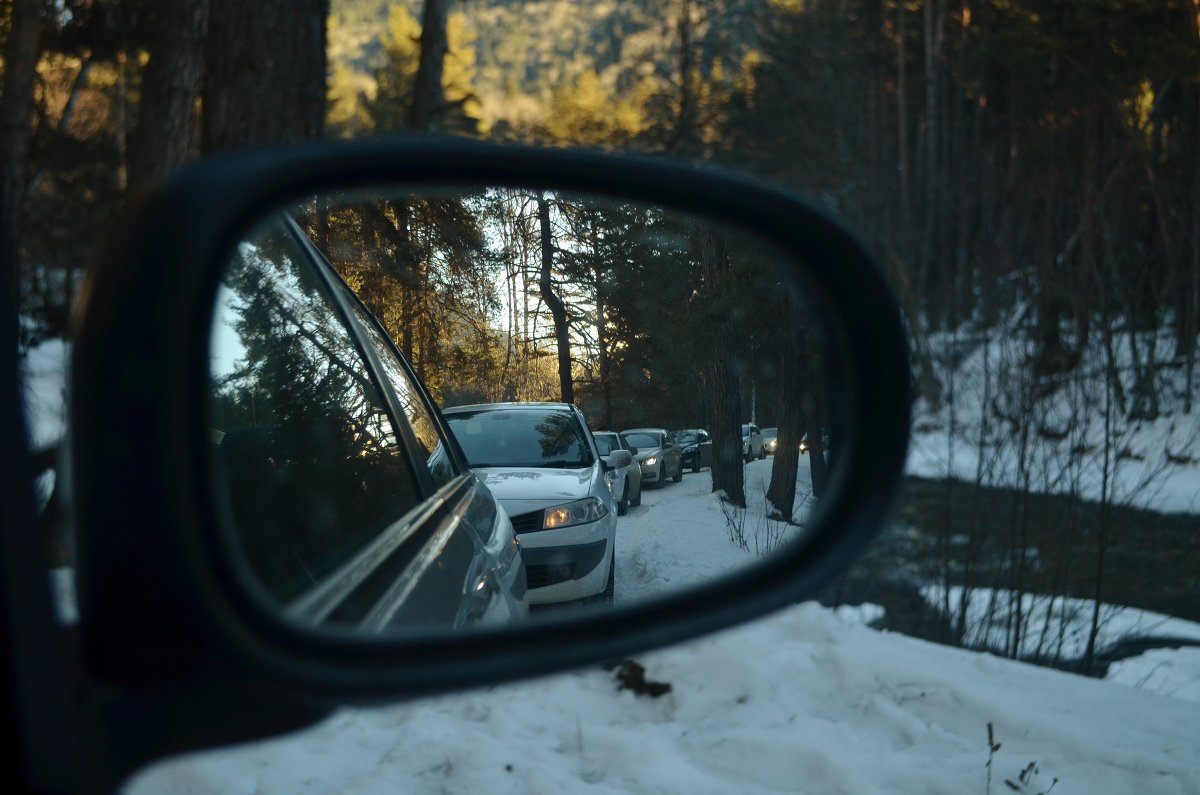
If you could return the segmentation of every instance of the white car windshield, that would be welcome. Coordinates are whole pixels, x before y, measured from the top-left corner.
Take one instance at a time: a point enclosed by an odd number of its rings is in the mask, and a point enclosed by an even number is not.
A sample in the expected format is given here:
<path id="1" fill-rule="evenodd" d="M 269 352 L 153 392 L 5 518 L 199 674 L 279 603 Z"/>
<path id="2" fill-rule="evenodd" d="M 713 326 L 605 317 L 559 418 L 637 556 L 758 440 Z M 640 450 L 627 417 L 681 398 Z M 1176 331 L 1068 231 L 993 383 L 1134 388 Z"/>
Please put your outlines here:
<path id="1" fill-rule="evenodd" d="M 662 443 L 659 435 L 648 433 L 629 433 L 622 436 L 629 445 L 640 448 L 653 448 L 660 447 Z"/>
<path id="2" fill-rule="evenodd" d="M 592 466 L 594 458 L 577 419 L 567 411 L 515 408 L 498 410 L 485 410 L 448 414 L 446 419 L 472 467 L 537 467 L 582 468 Z"/>

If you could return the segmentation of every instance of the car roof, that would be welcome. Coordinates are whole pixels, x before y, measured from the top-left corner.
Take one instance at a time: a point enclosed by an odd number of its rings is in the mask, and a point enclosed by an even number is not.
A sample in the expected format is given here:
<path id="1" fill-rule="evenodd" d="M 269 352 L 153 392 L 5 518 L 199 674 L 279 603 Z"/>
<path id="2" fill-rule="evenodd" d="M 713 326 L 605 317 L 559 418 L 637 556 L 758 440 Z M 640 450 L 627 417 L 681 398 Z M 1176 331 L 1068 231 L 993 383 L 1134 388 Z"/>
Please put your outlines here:
<path id="1" fill-rule="evenodd" d="M 668 433 L 667 429 L 655 427 L 645 427 L 641 428 L 633 428 L 624 430 L 619 433 L 623 434 L 643 432 L 641 433 Z"/>
<path id="2" fill-rule="evenodd" d="M 574 405 L 562 402 L 499 402 L 491 403 L 472 404 L 442 408 L 443 416 L 455 413 L 513 409 L 523 410 L 528 409 L 546 409 L 573 412 L 578 410 Z"/>

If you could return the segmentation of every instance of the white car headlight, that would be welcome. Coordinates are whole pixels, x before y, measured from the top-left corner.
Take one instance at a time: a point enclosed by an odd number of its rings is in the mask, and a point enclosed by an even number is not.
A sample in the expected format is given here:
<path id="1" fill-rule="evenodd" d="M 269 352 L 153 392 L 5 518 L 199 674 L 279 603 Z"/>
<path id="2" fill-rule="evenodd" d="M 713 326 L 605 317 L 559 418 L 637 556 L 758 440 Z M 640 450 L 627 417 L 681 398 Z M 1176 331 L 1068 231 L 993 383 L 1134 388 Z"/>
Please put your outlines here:
<path id="1" fill-rule="evenodd" d="M 608 514 L 608 510 L 598 498 L 590 497 L 547 509 L 544 510 L 543 529 L 556 529 L 593 522 L 602 518 Z"/>
<path id="2" fill-rule="evenodd" d="M 657 462 L 657 456 L 652 456 L 645 459 L 642 463 L 646 466 L 654 466 Z"/>
<path id="3" fill-rule="evenodd" d="M 514 535 L 511 539 L 504 547 L 499 556 L 498 567 L 501 572 L 507 571 L 510 567 L 516 563 L 520 556 L 521 552 L 521 547 L 518 538 Z"/>

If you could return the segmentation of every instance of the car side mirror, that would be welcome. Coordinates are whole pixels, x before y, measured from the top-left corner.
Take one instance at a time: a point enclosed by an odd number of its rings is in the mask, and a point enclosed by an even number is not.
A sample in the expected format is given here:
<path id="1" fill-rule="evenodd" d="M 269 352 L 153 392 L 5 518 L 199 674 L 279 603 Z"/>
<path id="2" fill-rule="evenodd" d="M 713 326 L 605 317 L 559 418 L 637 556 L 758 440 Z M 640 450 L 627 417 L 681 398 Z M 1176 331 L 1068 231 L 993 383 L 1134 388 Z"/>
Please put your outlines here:
<path id="1" fill-rule="evenodd" d="M 376 703 L 519 679 L 615 659 L 734 625 L 813 596 L 843 573 L 878 531 L 900 483 L 910 427 L 910 368 L 900 310 L 866 247 L 826 210 L 767 183 L 704 167 L 638 157 L 442 140 L 371 139 L 227 156 L 194 163 L 126 207 L 80 292 L 70 379 L 70 473 L 77 533 L 79 640 L 86 676 L 102 684 L 115 710 L 187 716 L 124 746 L 128 770 L 153 757 L 229 740 L 191 728 L 227 726 L 242 739 L 300 727 L 345 704 Z M 641 362 L 612 367 L 665 390 L 661 414 L 717 404 L 725 411 L 711 441 L 714 477 L 742 478 L 739 388 L 728 383 L 747 335 L 781 350 L 808 350 L 796 382 L 811 383 L 819 420 L 837 446 L 819 489 L 780 530 L 779 543 L 760 556 L 730 545 L 731 566 L 668 579 L 664 589 L 627 600 L 611 585 L 631 551 L 592 526 L 615 520 L 611 494 L 562 497 L 557 490 L 589 481 L 576 438 L 550 422 L 523 441 L 501 426 L 489 440 L 454 437 L 436 404 L 496 400 L 552 398 L 599 414 L 603 391 L 570 377 L 597 337 L 582 321 L 593 314 L 597 296 L 576 292 L 558 330 L 539 288 L 593 266 L 588 239 L 623 247 L 608 263 L 635 262 L 656 286 L 620 309 L 642 323 L 667 293 L 672 307 L 697 296 L 723 309 L 688 316 L 686 356 L 646 381 Z M 437 378 L 417 378 L 437 357 L 414 363 L 388 337 L 386 300 L 371 309 L 350 288 L 362 284 L 364 266 L 392 267 L 389 285 L 429 312 L 459 282 L 491 286 L 469 319 L 452 313 L 421 326 L 450 334 Z M 522 301 L 529 307 L 527 368 L 517 377 L 482 383 L 502 371 L 504 320 L 463 358 L 446 351 Z M 538 612 L 529 595 L 550 580 L 597 587 L 580 610 Z M 725 506 L 767 522 L 762 496 L 739 479 L 725 484 Z M 505 263 L 542 272 L 515 302 L 505 297 Z M 412 288 L 415 263 L 443 263 L 457 275 Z M 544 547 L 555 530 L 584 541 L 576 559 Z M 665 511 L 662 531 L 694 535 L 697 527 Z M 651 414 L 629 406 L 612 427 L 639 427 Z M 554 239 L 572 226 L 606 233 L 570 241 Z M 503 612 L 473 600 L 477 593 L 500 594 Z M 438 473 L 425 462 L 433 444 L 443 444 Z M 699 401 L 695 373 L 713 394 Z M 635 447 L 611 459 L 632 464 Z M 238 438 L 228 427 L 265 431 Z M 363 488 L 392 502 L 361 499 Z M 707 494 L 699 509 L 721 509 Z M 458 376 L 466 363 L 480 379 Z M 353 547 L 337 530 L 353 528 Z"/>
<path id="2" fill-rule="evenodd" d="M 617 449 L 610 453 L 608 462 L 611 468 L 616 469 L 626 468 L 632 465 L 633 461 L 632 455 L 629 451 Z"/>

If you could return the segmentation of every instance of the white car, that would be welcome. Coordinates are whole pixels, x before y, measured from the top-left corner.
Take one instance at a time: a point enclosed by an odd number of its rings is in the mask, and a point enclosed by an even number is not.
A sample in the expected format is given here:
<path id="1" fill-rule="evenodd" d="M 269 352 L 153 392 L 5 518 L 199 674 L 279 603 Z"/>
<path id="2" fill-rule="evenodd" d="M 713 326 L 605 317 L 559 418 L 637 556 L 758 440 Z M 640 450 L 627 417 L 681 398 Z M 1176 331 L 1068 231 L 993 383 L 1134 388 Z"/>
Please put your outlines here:
<path id="1" fill-rule="evenodd" d="M 613 496 L 617 503 L 619 515 L 625 515 L 629 506 L 638 507 L 641 503 L 641 466 L 634 461 L 632 452 L 627 444 L 618 433 L 611 431 L 597 431 L 592 434 L 599 452 L 607 466 L 607 475 Z M 623 450 L 630 453 L 630 460 L 628 465 L 618 467 L 614 463 L 619 459 L 612 454 Z"/>
<path id="2" fill-rule="evenodd" d="M 754 459 L 762 459 L 766 457 L 766 452 L 764 439 L 758 426 L 754 424 L 743 424 L 741 428 L 742 444 L 742 456 L 744 461 L 748 462 Z"/>
<path id="3" fill-rule="evenodd" d="M 534 605 L 588 598 L 611 602 L 615 579 L 615 554 L 617 504 L 608 486 L 605 464 L 596 448 L 581 411 L 566 403 L 496 403 L 445 408 L 442 413 L 472 467 L 509 515 L 522 548 L 528 584 L 527 602 Z M 621 464 L 628 451 L 613 452 L 614 464 Z"/>

